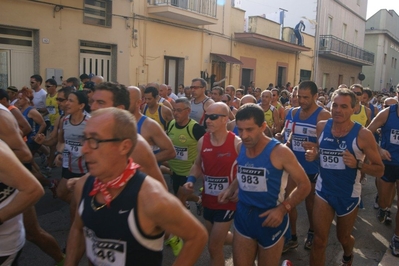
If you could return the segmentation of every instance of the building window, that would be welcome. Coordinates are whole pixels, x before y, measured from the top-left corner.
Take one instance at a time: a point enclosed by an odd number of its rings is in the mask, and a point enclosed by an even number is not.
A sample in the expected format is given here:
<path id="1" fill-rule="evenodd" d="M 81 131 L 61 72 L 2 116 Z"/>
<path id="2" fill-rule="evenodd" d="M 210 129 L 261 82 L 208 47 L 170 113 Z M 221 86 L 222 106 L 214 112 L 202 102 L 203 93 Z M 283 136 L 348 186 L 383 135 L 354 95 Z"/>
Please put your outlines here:
<path id="1" fill-rule="evenodd" d="M 102 43 L 98 43 L 87 41 L 80 41 L 80 73 L 90 74 L 91 73 L 102 76 L 106 82 L 107 81 L 116 80 L 116 61 L 115 57 L 116 53 L 116 45 L 106 44 Z"/>
<path id="2" fill-rule="evenodd" d="M 342 39 L 345 40 L 346 38 L 347 24 L 344 23 L 343 25 L 342 32 Z"/>
<path id="3" fill-rule="evenodd" d="M 331 31 L 333 22 L 333 17 L 329 16 L 328 18 L 327 29 L 327 35 L 331 35 Z"/>
<path id="4" fill-rule="evenodd" d="M 392 57 L 391 66 L 391 68 L 394 68 L 394 57 Z"/>
<path id="5" fill-rule="evenodd" d="M 108 0 L 85 0 L 84 3 L 84 23 L 87 24 L 95 25 L 99 26 L 110 27 L 112 26 L 112 1 Z"/>
<path id="6" fill-rule="evenodd" d="M 355 30 L 354 43 L 356 46 L 358 43 L 358 30 Z"/>
<path id="7" fill-rule="evenodd" d="M 384 57 L 383 65 L 384 64 L 385 65 L 386 64 L 387 54 L 385 52 Z"/>
<path id="8" fill-rule="evenodd" d="M 397 63 L 397 59 L 395 57 L 394 68 L 395 69 L 396 69 Z"/>

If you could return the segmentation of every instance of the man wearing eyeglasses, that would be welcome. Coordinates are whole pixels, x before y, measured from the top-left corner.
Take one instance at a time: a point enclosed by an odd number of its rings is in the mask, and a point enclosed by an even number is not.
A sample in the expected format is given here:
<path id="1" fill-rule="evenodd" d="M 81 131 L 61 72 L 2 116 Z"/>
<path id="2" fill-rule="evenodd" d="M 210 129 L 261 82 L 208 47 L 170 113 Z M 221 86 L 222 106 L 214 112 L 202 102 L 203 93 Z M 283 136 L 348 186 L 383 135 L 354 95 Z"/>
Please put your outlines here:
<path id="1" fill-rule="evenodd" d="M 205 134 L 205 130 L 203 127 L 199 126 L 197 122 L 189 117 L 191 109 L 190 101 L 187 98 L 184 97 L 176 99 L 173 111 L 174 115 L 174 120 L 171 121 L 168 126 L 167 133 L 174 146 L 176 156 L 169 160 L 169 165 L 172 172 L 171 178 L 173 185 L 173 190 L 175 194 L 184 205 L 188 201 L 192 201 L 197 203 L 197 214 L 201 215 L 202 212 L 200 202 L 200 198 L 194 194 L 186 195 L 183 190 L 182 186 L 187 182 L 187 177 L 194 162 L 198 154 L 196 147 L 199 139 Z"/>
<path id="2" fill-rule="evenodd" d="M 370 124 L 371 120 L 371 110 L 367 107 L 361 104 L 361 103 L 363 99 L 363 86 L 360 84 L 354 84 L 349 88 L 355 93 L 356 97 L 356 104 L 354 109 L 354 113 L 355 114 L 351 115 L 351 120 L 355 122 L 357 122 L 363 126 L 366 127 Z"/>
<path id="3" fill-rule="evenodd" d="M 202 203 L 204 208 L 203 215 L 210 238 L 208 245 L 211 261 L 210 265 L 224 265 L 223 245 L 232 245 L 232 233 L 229 232 L 236 208 L 236 202 L 231 201 L 226 204 L 220 204 L 218 201 L 218 195 L 232 183 L 235 177 L 234 175 L 237 157 L 241 140 L 233 133 L 227 130 L 227 125 L 229 110 L 226 104 L 220 102 L 209 105 L 204 118 L 208 132 L 198 141 L 197 148 L 198 155 L 190 171 L 187 181 L 184 187 L 189 194 L 193 193 L 193 187 L 197 178 L 203 177 L 203 182 Z"/>
<path id="4" fill-rule="evenodd" d="M 88 259 L 92 265 L 162 265 L 162 255 L 164 235 L 165 230 L 184 239 L 184 246 L 176 260 L 174 265 L 193 265 L 201 253 L 207 239 L 206 231 L 200 223 L 189 213 L 185 209 L 177 199 L 165 191 L 163 185 L 138 170 L 139 166 L 129 158 L 137 142 L 137 134 L 134 117 L 127 111 L 114 108 L 104 108 L 93 113 L 84 131 L 83 145 L 82 150 L 91 173 L 80 179 L 75 186 L 75 198 L 80 206 L 69 234 L 65 266 L 74 266 L 78 264 L 85 251 Z"/>
<path id="5" fill-rule="evenodd" d="M 214 102 L 210 97 L 205 96 L 205 91 L 207 87 L 207 83 L 204 79 L 200 78 L 196 78 L 192 80 L 192 83 L 190 87 L 192 95 L 191 105 L 191 109 L 190 118 L 194 119 L 199 124 L 202 126 L 205 126 L 205 112 L 208 107 Z"/>

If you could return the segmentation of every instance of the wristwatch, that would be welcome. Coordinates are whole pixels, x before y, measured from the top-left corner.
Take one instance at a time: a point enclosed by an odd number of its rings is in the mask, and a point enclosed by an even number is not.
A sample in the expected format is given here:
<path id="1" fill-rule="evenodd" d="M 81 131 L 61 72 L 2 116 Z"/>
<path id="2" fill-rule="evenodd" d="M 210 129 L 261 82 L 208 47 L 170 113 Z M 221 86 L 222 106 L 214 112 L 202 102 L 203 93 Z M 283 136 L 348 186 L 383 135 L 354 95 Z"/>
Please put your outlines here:
<path id="1" fill-rule="evenodd" d="M 283 201 L 281 204 L 284 206 L 288 214 L 290 212 L 292 208 L 290 204 L 286 201 Z"/>
<path id="2" fill-rule="evenodd" d="M 365 163 L 361 160 L 357 160 L 357 169 L 361 170 L 363 166 L 363 163 Z"/>
<path id="3" fill-rule="evenodd" d="M 62 154 L 62 152 L 56 151 L 54 155 L 55 155 L 55 157 L 60 154 Z"/>

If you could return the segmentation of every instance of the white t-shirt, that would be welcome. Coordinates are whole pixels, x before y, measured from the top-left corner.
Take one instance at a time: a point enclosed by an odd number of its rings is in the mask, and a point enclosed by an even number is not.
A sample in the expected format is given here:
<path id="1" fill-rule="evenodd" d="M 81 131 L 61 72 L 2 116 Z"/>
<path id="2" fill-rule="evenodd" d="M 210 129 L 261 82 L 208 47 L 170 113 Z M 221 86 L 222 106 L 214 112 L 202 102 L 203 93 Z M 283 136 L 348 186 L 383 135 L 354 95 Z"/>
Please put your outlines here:
<path id="1" fill-rule="evenodd" d="M 172 92 L 172 93 L 168 96 L 174 100 L 178 99 L 179 98 L 176 94 Z"/>
<path id="2" fill-rule="evenodd" d="M 47 92 L 42 88 L 37 92 L 33 91 L 33 93 L 34 97 L 32 102 L 33 102 L 35 108 L 46 108 L 46 98 Z M 44 118 L 45 121 L 49 120 L 49 118 L 47 114 Z"/>

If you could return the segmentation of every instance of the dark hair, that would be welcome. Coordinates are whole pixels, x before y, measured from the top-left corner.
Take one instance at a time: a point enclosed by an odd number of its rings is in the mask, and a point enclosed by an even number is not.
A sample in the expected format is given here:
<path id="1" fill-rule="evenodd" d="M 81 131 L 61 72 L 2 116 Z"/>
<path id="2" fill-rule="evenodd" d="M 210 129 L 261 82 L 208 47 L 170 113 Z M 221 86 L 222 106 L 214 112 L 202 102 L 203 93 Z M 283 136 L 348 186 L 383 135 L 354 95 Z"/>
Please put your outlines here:
<path id="1" fill-rule="evenodd" d="M 237 88 L 236 93 L 239 92 L 243 95 L 244 95 L 244 90 L 242 89 L 238 89 Z"/>
<path id="2" fill-rule="evenodd" d="M 270 90 L 272 91 L 270 92 L 275 92 L 273 91 L 277 92 L 277 96 L 279 96 L 280 92 L 279 93 L 279 89 L 275 88 Z"/>
<path id="3" fill-rule="evenodd" d="M 155 97 L 159 95 L 159 92 L 158 91 L 155 87 L 151 86 L 149 87 L 147 87 L 144 92 L 145 94 L 150 93 L 151 93 L 151 95 L 155 98 L 157 98 Z"/>
<path id="4" fill-rule="evenodd" d="M 79 78 L 81 79 L 79 80 L 90 79 L 89 75 L 85 74 L 82 74 L 82 76 L 81 74 Z"/>
<path id="5" fill-rule="evenodd" d="M 214 88 L 213 86 L 212 91 L 215 90 L 217 90 L 219 95 L 223 95 L 224 93 L 224 89 L 222 87 L 218 86 L 215 87 Z"/>
<path id="6" fill-rule="evenodd" d="M 116 107 L 123 105 L 125 108 L 125 110 L 128 110 L 130 105 L 130 95 L 125 85 L 112 82 L 105 82 L 98 84 L 94 87 L 94 91 L 100 90 L 104 90 L 109 91 L 113 94 L 113 106 Z"/>
<path id="7" fill-rule="evenodd" d="M 229 103 L 231 100 L 231 96 L 229 94 L 225 94 L 228 99 Z"/>
<path id="8" fill-rule="evenodd" d="M 37 74 L 32 75 L 30 78 L 33 78 L 34 79 L 41 84 L 43 81 L 42 77 L 39 75 Z"/>
<path id="9" fill-rule="evenodd" d="M 185 88 L 184 84 L 180 83 L 182 84 L 177 85 L 180 86 L 182 86 L 183 90 Z"/>
<path id="10" fill-rule="evenodd" d="M 51 78 L 52 79 L 48 79 L 47 78 L 46 83 L 48 83 L 52 85 L 57 86 L 58 85 L 56 81 L 55 80 Z"/>
<path id="11" fill-rule="evenodd" d="M 11 86 L 7 87 L 7 90 L 9 90 L 13 92 L 18 93 L 18 89 L 14 86 Z"/>
<path id="12" fill-rule="evenodd" d="M 354 84 L 350 86 L 350 89 L 353 90 L 355 88 L 359 88 L 363 94 L 364 87 L 363 89 L 363 86 L 360 84 Z"/>
<path id="13" fill-rule="evenodd" d="M 87 88 L 91 90 L 92 92 L 96 89 L 94 89 L 95 87 L 95 83 L 91 81 L 89 81 L 85 83 L 83 87 L 83 88 Z"/>
<path id="14" fill-rule="evenodd" d="M 242 105 L 238 110 L 236 114 L 236 121 L 249 120 L 253 118 L 255 123 L 256 123 L 260 128 L 265 121 L 264 114 L 264 113 L 261 107 L 258 105 L 254 103 L 249 103 Z"/>
<path id="15" fill-rule="evenodd" d="M 75 77 L 71 77 L 67 79 L 66 82 L 68 83 L 72 83 L 75 88 L 78 89 L 80 85 L 80 83 L 79 79 L 78 79 Z"/>
<path id="16" fill-rule="evenodd" d="M 305 89 L 309 89 L 311 91 L 311 95 L 313 96 L 317 94 L 318 93 L 318 89 L 316 84 L 312 81 L 304 81 L 300 83 L 298 88 L 300 89 L 298 90 Z"/>
<path id="17" fill-rule="evenodd" d="M 58 91 L 59 94 L 60 92 L 64 93 L 64 97 L 67 98 L 68 98 L 69 94 L 73 91 L 75 90 L 71 87 L 69 86 L 62 88 L 59 90 Z"/>
<path id="18" fill-rule="evenodd" d="M 366 93 L 368 96 L 368 98 L 372 98 L 372 92 L 370 88 L 363 88 L 363 93 Z"/>
<path id="19" fill-rule="evenodd" d="M 349 96 L 351 99 L 351 107 L 354 108 L 356 104 L 356 100 L 357 100 L 356 96 L 352 90 L 345 88 L 341 88 L 336 90 L 335 90 L 331 98 L 331 101 L 333 101 L 335 97 L 340 96 Z"/>
<path id="20" fill-rule="evenodd" d="M 84 109 L 86 112 L 90 112 L 90 106 L 88 104 L 88 100 L 87 93 L 86 93 L 83 91 L 74 91 L 70 93 L 73 94 L 77 97 L 79 104 L 84 104 Z"/>
<path id="21" fill-rule="evenodd" d="M 6 98 L 7 101 L 9 101 L 9 97 L 7 92 L 5 91 L 7 90 L 1 89 L 0 90 L 0 100 L 3 100 L 1 99 Z"/>
<path id="22" fill-rule="evenodd" d="M 205 88 L 207 88 L 207 83 L 204 79 L 200 78 L 195 78 L 191 81 L 194 82 L 200 81 L 198 82 L 200 82 L 202 87 Z"/>

